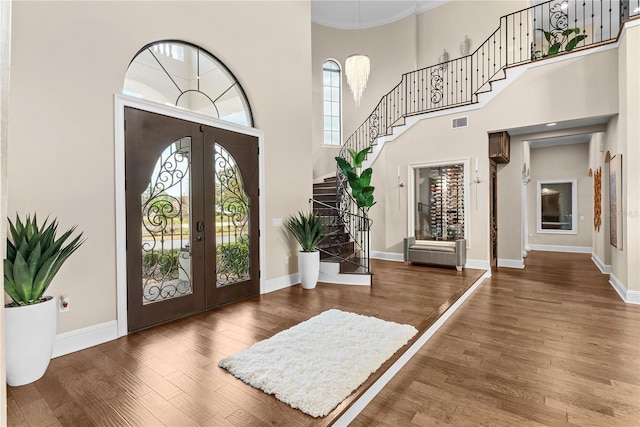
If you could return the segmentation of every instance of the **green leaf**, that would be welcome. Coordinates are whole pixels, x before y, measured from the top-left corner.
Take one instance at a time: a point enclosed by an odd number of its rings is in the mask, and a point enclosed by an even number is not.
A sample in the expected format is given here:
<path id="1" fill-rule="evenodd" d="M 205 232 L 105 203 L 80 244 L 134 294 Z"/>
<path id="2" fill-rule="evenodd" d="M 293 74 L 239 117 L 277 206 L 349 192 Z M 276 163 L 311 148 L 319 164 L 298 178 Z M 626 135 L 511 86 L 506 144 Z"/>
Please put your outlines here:
<path id="1" fill-rule="evenodd" d="M 28 264 L 20 252 L 18 252 L 15 259 L 13 269 L 13 274 L 16 292 L 19 296 L 21 301 L 27 303 L 32 300 L 32 296 L 33 278 L 29 271 Z"/>
<path id="2" fill-rule="evenodd" d="M 587 35 L 579 35 L 569 41 L 566 46 L 564 50 L 568 52 L 571 51 L 582 41 L 587 38 Z"/>
<path id="3" fill-rule="evenodd" d="M 547 42 L 551 43 L 551 41 L 552 33 L 541 29 L 538 29 L 538 30 L 543 32 L 544 34 L 544 36 L 547 41 Z"/>
<path id="4" fill-rule="evenodd" d="M 547 53 L 547 56 L 553 56 L 558 54 L 560 50 L 561 46 L 561 44 L 559 43 L 554 43 L 549 49 Z"/>
<path id="5" fill-rule="evenodd" d="M 371 148 L 367 147 L 366 148 L 360 151 L 353 157 L 354 163 L 354 167 L 357 168 L 361 167 L 363 162 L 365 159 L 370 149 Z"/>
<path id="6" fill-rule="evenodd" d="M 360 178 L 359 180 L 362 187 L 365 187 L 370 185 L 372 174 L 372 168 L 368 168 L 361 172 Z"/>
<path id="7" fill-rule="evenodd" d="M 348 171 L 350 171 L 353 169 L 349 162 L 345 159 L 341 157 L 335 157 L 335 159 L 342 173 L 346 176 Z"/>

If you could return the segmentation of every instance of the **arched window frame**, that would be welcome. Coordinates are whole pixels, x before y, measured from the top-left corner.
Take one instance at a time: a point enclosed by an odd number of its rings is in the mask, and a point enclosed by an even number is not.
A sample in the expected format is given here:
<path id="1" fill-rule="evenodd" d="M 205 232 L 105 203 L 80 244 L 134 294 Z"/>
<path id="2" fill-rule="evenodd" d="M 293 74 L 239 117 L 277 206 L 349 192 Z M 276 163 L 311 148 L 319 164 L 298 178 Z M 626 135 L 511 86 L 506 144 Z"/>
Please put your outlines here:
<path id="1" fill-rule="evenodd" d="M 165 95 L 167 104 L 178 106 L 181 97 L 187 93 L 194 92 L 198 92 L 210 100 L 217 113 L 218 109 L 216 102 L 224 96 L 228 90 L 236 87 L 243 102 L 247 123 L 239 123 L 247 126 L 254 127 L 254 119 L 250 103 L 245 91 L 239 81 L 231 70 L 221 61 L 214 55 L 205 49 L 195 44 L 183 40 L 173 39 L 156 40 L 148 44 L 141 48 L 134 56 L 129 64 L 127 74 L 131 66 L 141 54 L 148 50 L 154 57 L 164 72 L 175 86 L 178 88 L 178 95 L 175 100 Z M 225 92 L 212 94 L 200 90 L 199 75 L 194 77 L 197 79 L 197 88 L 180 88 L 173 78 L 154 53 L 161 53 L 178 61 L 181 54 L 183 59 L 184 52 L 175 52 L 171 45 L 180 45 L 191 48 L 196 50 L 198 54 L 198 75 L 200 64 L 200 55 L 207 57 L 212 63 L 226 74 L 231 83 Z M 130 95 L 151 101 L 158 102 L 158 100 L 153 98 L 149 99 L 141 94 L 133 93 L 135 94 L 128 93 L 126 89 L 127 75 L 125 75 L 125 87 L 123 87 L 123 94 Z M 218 115 L 211 115 L 219 119 L 226 120 Z M 151 85 L 150 89 L 155 89 Z"/>
<path id="2" fill-rule="evenodd" d="M 338 61 L 333 59 L 328 59 L 323 62 L 323 141 L 323 145 L 328 146 L 340 146 L 342 143 L 342 68 Z"/>

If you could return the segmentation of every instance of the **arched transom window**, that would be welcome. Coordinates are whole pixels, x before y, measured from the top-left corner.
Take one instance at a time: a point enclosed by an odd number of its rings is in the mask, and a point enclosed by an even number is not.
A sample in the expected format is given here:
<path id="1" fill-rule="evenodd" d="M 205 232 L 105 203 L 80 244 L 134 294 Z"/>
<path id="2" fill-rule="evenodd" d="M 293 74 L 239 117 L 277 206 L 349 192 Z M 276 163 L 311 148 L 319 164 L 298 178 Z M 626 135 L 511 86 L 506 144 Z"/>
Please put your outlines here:
<path id="1" fill-rule="evenodd" d="M 123 91 L 124 94 L 174 106 L 234 123 L 249 126 L 254 126 L 251 109 L 244 91 L 235 77 L 227 67 L 205 50 L 192 44 L 181 41 L 168 40 L 151 43 L 140 50 L 131 62 L 126 73 Z"/>

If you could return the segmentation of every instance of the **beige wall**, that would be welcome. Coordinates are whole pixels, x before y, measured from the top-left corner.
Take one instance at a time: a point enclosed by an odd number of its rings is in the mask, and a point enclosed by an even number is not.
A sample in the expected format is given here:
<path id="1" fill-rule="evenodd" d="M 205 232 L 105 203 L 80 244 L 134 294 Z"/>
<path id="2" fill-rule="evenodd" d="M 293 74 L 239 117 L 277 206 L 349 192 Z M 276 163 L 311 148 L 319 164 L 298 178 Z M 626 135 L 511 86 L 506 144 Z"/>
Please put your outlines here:
<path id="1" fill-rule="evenodd" d="M 322 65 L 326 59 L 336 59 L 344 69 L 345 60 L 350 55 L 357 52 L 369 55 L 371 63 L 371 72 L 360 106 L 356 106 L 345 77 L 342 78 L 343 141 L 347 139 L 363 122 L 371 113 L 382 97 L 401 81 L 403 73 L 416 69 L 416 16 L 412 15 L 404 19 L 384 26 L 359 30 L 343 30 L 331 28 L 312 23 L 312 44 L 313 66 L 312 76 L 313 92 L 313 108 L 312 131 L 314 165 L 314 178 L 323 177 L 329 174 L 335 174 L 336 166 L 334 158 L 338 153 L 338 148 L 322 147 L 323 133 Z"/>
<path id="2" fill-rule="evenodd" d="M 472 110 L 463 114 L 459 112 L 420 121 L 395 140 L 386 144 L 379 158 L 373 166 L 378 204 L 369 212 L 374 221 L 372 247 L 376 251 L 401 253 L 402 240 L 407 234 L 406 188 L 400 190 L 401 203 L 398 210 L 397 165 L 401 166 L 402 178 L 406 183 L 406 165 L 412 163 L 447 160 L 460 158 L 479 159 L 479 173 L 483 183 L 470 186 L 470 245 L 467 257 L 472 260 L 488 261 L 489 254 L 488 245 L 488 167 L 487 148 L 489 132 L 551 122 L 612 115 L 617 113 L 618 103 L 616 78 L 617 72 L 616 50 L 609 50 L 590 55 L 549 63 L 529 69 L 482 109 Z M 500 167 L 498 173 L 500 201 L 498 216 L 500 234 L 498 258 L 514 260 L 522 259 L 522 157 L 521 138 L 512 140 L 511 164 Z M 451 117 L 469 116 L 469 128 L 451 129 Z M 565 76 L 571 76 L 571 84 L 549 85 L 553 81 L 566 81 Z M 593 85 L 592 76 L 597 76 L 598 85 Z"/>
<path id="3" fill-rule="evenodd" d="M 0 218 L 5 218 L 7 214 L 7 191 L 8 187 L 7 172 L 8 116 L 10 80 L 11 48 L 11 1 L 2 1 L 0 5 Z M 0 308 L 0 384 L 4 385 L 6 381 L 5 357 L 4 310 Z M 2 386 L 0 390 L 0 425 L 5 425 L 7 409 L 6 400 L 6 387 Z M 6 243 L 7 223 L 3 220 L 0 224 L 0 259 L 4 259 L 6 255 Z M 0 307 L 4 307 L 4 292 L 0 292 Z M 3 273 L 3 266 L 0 264 L 0 273 Z"/>
<path id="4" fill-rule="evenodd" d="M 589 168 L 594 172 L 600 168 L 601 172 L 601 186 L 600 190 L 601 198 L 600 208 L 601 214 L 601 224 L 598 230 L 592 226 L 592 242 L 593 254 L 605 265 L 611 265 L 611 247 L 609 244 L 609 229 L 610 225 L 609 218 L 609 199 L 608 170 L 604 161 L 607 136 L 607 132 L 597 132 L 592 135 L 589 145 Z M 608 127 L 618 120 L 613 117 Z M 593 186 L 595 177 L 591 177 L 591 185 Z M 595 204 L 591 207 L 595 208 Z"/>
<path id="5" fill-rule="evenodd" d="M 454 0 L 418 15 L 418 67 L 421 68 L 437 64 L 445 48 L 449 54 L 449 60 L 461 57 L 460 45 L 467 35 L 471 41 L 471 52 L 475 51 L 500 25 L 500 17 L 517 11 L 529 6 L 528 0 L 500 0 L 486 1 Z"/>
<path id="6" fill-rule="evenodd" d="M 589 143 L 579 143 L 575 144 L 536 148 L 531 148 L 531 180 L 527 186 L 527 213 L 529 234 L 533 237 L 529 238 L 529 244 L 534 245 L 569 246 L 592 248 L 592 244 L 593 204 L 593 183 L 592 178 L 588 176 L 589 162 Z M 553 234 L 537 232 L 537 211 L 538 207 L 537 194 L 537 184 L 539 180 L 553 180 L 556 179 L 577 180 L 578 211 L 572 214 L 577 217 L 577 234 Z"/>
<path id="7" fill-rule="evenodd" d="M 247 92 L 254 113 L 256 126 L 265 133 L 265 164 L 266 186 L 262 193 L 266 201 L 266 270 L 262 276 L 270 279 L 296 272 L 294 263 L 285 264 L 284 258 L 297 250 L 280 227 L 271 227 L 272 218 L 282 218 L 306 206 L 311 192 L 312 172 L 311 145 L 311 36 L 309 3 L 269 1 L 240 2 L 53 2 L 15 2 L 13 13 L 13 52 L 9 133 L 9 213 L 37 212 L 58 217 L 63 228 L 77 223 L 88 239 L 62 269 L 50 288 L 50 295 L 69 294 L 71 301 L 71 311 L 59 316 L 58 333 L 107 322 L 116 319 L 114 168 L 114 128 L 113 95 L 120 93 L 128 63 L 142 46 L 159 39 L 180 39 L 200 45 L 215 55 L 232 70 Z"/>
<path id="8" fill-rule="evenodd" d="M 640 73 L 640 24 L 628 28 L 620 46 L 619 65 L 620 98 L 619 103 L 618 140 L 617 147 L 611 150 L 611 155 L 622 154 L 623 163 L 622 181 L 623 203 L 622 209 L 623 243 L 622 250 L 612 248 L 612 269 L 615 276 L 632 291 L 640 291 L 640 269 L 638 265 L 640 261 L 640 192 L 637 187 L 640 182 L 640 122 L 640 84 L 638 77 Z"/>

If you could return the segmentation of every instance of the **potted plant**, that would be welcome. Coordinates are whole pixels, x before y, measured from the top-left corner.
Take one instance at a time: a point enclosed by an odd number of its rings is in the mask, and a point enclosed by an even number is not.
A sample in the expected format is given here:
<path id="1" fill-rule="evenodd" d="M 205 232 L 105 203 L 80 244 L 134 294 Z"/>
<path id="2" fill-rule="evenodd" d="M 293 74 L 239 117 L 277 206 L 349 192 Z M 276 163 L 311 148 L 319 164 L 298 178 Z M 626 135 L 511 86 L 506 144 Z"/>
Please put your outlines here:
<path id="1" fill-rule="evenodd" d="M 292 233 L 302 248 L 302 251 L 298 253 L 298 269 L 302 286 L 305 289 L 311 289 L 315 288 L 319 277 L 320 255 L 317 246 L 323 237 L 324 229 L 324 225 L 320 217 L 312 212 L 306 213 L 298 212 L 298 214 L 290 217 L 286 220 L 285 225 Z"/>
<path id="2" fill-rule="evenodd" d="M 56 219 L 47 225 L 48 219 L 39 227 L 35 213 L 32 220 L 28 214 L 24 223 L 17 214 L 15 225 L 9 219 L 9 234 L 7 238 L 7 253 L 4 262 L 4 289 L 14 302 L 5 305 L 6 378 L 9 385 L 16 386 L 27 384 L 42 377 L 48 366 L 51 358 L 56 331 L 56 299 L 44 295 L 53 278 L 70 255 L 77 250 L 84 241 L 81 233 L 66 245 L 63 244 L 75 231 L 75 226 L 56 239 L 58 223 Z"/>

